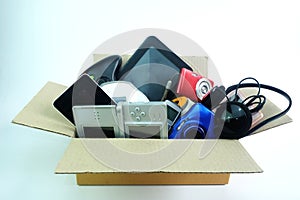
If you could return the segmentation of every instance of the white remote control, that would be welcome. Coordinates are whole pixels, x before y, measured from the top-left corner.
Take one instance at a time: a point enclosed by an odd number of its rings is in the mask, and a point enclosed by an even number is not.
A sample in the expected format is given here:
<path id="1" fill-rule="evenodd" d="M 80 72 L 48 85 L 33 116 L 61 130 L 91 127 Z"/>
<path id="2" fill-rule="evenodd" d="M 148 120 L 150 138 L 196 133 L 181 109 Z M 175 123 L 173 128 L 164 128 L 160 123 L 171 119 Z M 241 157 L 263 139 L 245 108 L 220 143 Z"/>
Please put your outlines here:
<path id="1" fill-rule="evenodd" d="M 117 111 L 118 115 L 123 117 L 118 117 L 123 119 L 124 126 L 124 130 L 123 130 L 125 137 L 136 138 L 156 138 L 167 139 L 168 137 L 167 111 L 167 104 L 164 102 L 157 102 L 151 101 L 153 102 L 136 102 L 132 103 L 128 102 L 121 102 L 116 106 L 118 107 Z"/>

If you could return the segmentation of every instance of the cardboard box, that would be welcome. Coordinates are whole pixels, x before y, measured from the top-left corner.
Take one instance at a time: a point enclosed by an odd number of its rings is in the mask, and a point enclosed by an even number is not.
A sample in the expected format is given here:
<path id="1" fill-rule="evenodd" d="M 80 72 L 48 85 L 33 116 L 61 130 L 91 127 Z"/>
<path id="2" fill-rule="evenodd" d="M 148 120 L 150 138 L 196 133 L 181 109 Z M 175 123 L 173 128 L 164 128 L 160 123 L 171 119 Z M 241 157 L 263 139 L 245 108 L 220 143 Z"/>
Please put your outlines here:
<path id="1" fill-rule="evenodd" d="M 71 141 L 55 171 L 56 174 L 75 174 L 77 178 L 77 185 L 102 185 L 165 184 L 227 184 L 231 173 L 261 173 L 263 171 L 243 147 L 238 140 L 176 140 L 134 139 L 92 139 L 74 138 L 75 132 L 75 127 L 70 123 L 53 107 L 52 102 L 68 87 L 49 81 L 13 120 L 13 123 L 19 124 L 52 132 L 70 137 Z M 281 110 L 268 100 L 262 111 L 265 119 Z M 279 119 L 258 130 L 257 133 L 267 129 L 281 125 L 293 121 L 286 115 Z M 185 60 L 201 65 L 203 75 L 207 72 L 206 63 L 207 58 L 185 57 Z M 94 151 L 103 155 L 109 155 L 105 158 L 118 159 L 120 166 L 112 166 L 104 160 L 99 159 Z M 130 159 L 121 155 L 123 151 L 139 154 L 141 159 Z M 165 146 L 167 150 L 143 160 L 143 155 L 152 152 L 161 151 Z M 122 150 L 122 151 L 110 151 L 109 144 Z M 102 58 L 102 55 L 95 55 L 96 60 Z M 168 158 L 177 158 L 168 163 Z M 167 164 L 159 166 L 156 164 L 162 162 Z M 178 155 L 178 152 L 183 152 Z"/>

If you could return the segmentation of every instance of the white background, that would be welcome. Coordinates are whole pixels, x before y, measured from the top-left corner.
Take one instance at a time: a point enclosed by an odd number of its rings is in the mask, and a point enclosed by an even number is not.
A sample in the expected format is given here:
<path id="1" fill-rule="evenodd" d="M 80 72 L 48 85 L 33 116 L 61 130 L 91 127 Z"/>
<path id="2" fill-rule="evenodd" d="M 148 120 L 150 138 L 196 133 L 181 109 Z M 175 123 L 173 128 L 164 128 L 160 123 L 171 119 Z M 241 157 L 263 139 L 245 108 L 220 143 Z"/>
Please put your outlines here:
<path id="1" fill-rule="evenodd" d="M 300 5 L 297 0 L 267 1 L 258 0 L 246 1 L 231 0 L 223 1 L 193 1 L 189 0 L 179 1 L 92 1 L 88 0 L 82 1 L 33 1 L 0 0 L 0 109 L 0 199 L 80 199 L 84 198 L 95 199 L 235 199 L 299 199 L 300 140 L 298 123 L 299 117 L 299 74 L 295 71 L 299 67 L 300 43 Z M 89 54 L 101 43 L 113 36 L 136 28 L 160 28 L 172 30 L 185 35 L 198 43 L 209 55 L 220 73 L 225 87 L 236 83 L 245 76 L 255 76 L 260 82 L 279 87 L 290 94 L 294 104 L 289 114 L 295 122 L 240 140 L 253 157 L 264 170 L 263 174 L 235 174 L 231 176 L 229 184 L 224 186 L 104 186 L 80 187 L 76 185 L 75 177 L 71 175 L 55 175 L 54 170 L 69 142 L 70 138 L 9 123 L 48 80 L 68 85 L 74 82 L 83 63 Z M 274 101 L 285 106 L 284 99 L 275 96 Z"/>

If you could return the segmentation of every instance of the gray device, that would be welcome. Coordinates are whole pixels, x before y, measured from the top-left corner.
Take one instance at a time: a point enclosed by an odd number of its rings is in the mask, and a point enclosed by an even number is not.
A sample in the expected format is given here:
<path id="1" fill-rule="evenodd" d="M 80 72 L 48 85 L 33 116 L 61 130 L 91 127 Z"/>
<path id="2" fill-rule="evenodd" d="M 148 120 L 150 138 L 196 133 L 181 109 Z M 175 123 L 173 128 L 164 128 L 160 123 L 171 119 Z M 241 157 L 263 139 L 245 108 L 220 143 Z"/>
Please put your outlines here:
<path id="1" fill-rule="evenodd" d="M 124 123 L 124 130 L 123 130 L 125 137 L 132 138 L 148 138 L 167 139 L 168 137 L 167 109 L 167 105 L 166 102 L 154 101 L 149 102 L 122 102 L 118 103 L 117 108 L 117 114 L 122 121 L 120 123 Z"/>
<path id="2" fill-rule="evenodd" d="M 73 111 L 74 119 L 78 136 L 82 138 L 124 138 L 123 132 L 121 131 L 123 124 L 119 124 L 121 120 L 119 120 L 116 112 L 116 105 L 88 105 L 86 106 L 73 106 Z"/>
<path id="3" fill-rule="evenodd" d="M 167 116 L 168 130 L 170 130 L 171 129 L 173 125 L 181 114 L 182 109 L 176 104 L 171 101 L 167 100 L 165 101 L 167 105 Z"/>

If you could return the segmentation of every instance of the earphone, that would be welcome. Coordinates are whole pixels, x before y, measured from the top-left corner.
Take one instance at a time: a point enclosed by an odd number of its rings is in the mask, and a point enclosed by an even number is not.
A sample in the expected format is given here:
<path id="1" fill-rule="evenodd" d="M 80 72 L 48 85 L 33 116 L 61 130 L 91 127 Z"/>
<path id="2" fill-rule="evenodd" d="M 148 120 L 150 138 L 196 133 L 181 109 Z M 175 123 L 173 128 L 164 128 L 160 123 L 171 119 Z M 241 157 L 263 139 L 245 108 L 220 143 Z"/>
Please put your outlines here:
<path id="1" fill-rule="evenodd" d="M 233 100 L 231 100 L 226 96 L 227 101 L 219 104 L 215 112 L 215 119 L 214 123 L 215 127 L 215 133 L 218 133 L 222 139 L 239 139 L 248 135 L 254 132 L 260 128 L 274 120 L 275 120 L 287 113 L 291 107 L 292 103 L 291 97 L 285 92 L 275 87 L 269 85 L 261 84 L 254 78 L 248 77 L 240 81 L 239 84 L 233 85 L 227 88 L 225 92 L 227 96 L 231 92 L 235 90 L 235 95 Z M 252 120 L 252 113 L 256 112 L 262 109 L 266 101 L 266 97 L 260 94 L 260 90 L 261 88 L 269 90 L 279 94 L 286 98 L 290 104 L 284 110 L 264 120 L 255 126 L 256 127 L 251 128 Z M 236 98 L 238 89 L 241 88 L 258 88 L 258 91 L 256 95 L 252 95 L 248 97 L 241 102 L 238 102 Z M 248 79 L 254 80 L 257 83 L 241 83 Z"/>

